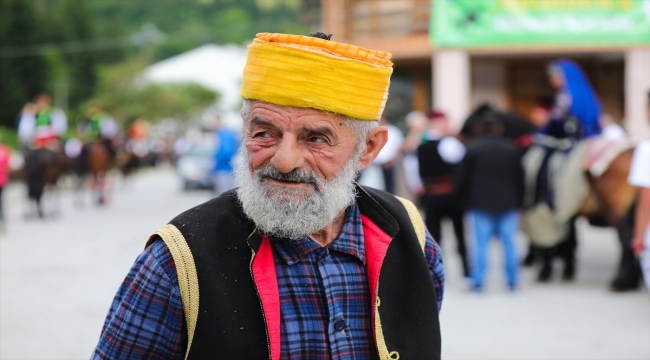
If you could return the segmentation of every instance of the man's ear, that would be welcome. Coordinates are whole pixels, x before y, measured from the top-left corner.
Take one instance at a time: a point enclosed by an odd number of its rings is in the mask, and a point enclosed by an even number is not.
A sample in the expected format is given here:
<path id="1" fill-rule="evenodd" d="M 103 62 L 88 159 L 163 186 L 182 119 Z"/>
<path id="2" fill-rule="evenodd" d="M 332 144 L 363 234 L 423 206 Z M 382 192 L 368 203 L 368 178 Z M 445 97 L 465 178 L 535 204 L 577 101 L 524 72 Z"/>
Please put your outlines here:
<path id="1" fill-rule="evenodd" d="M 366 140 L 365 148 L 360 158 L 359 163 L 359 169 L 363 169 L 367 167 L 376 157 L 380 151 L 388 141 L 388 129 L 384 126 L 379 126 L 372 131 L 368 136 Z"/>

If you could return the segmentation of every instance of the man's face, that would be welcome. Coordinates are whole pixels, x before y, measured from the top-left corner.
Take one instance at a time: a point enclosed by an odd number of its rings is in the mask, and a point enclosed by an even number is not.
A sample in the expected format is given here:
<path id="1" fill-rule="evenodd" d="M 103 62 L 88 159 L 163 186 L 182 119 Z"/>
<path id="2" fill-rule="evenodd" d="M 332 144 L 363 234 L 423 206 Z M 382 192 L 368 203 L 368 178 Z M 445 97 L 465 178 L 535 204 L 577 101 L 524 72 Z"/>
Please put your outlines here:
<path id="1" fill-rule="evenodd" d="M 344 167 L 355 151 L 355 137 L 340 117 L 313 109 L 303 108 L 285 107 L 253 100 L 250 105 L 248 117 L 245 121 L 245 145 L 249 161 L 249 171 L 254 172 L 262 167 L 269 165 L 282 173 L 289 173 L 293 171 L 304 174 L 312 173 L 324 182 L 330 182 Z M 292 180 L 282 180 L 266 176 L 262 181 L 268 190 L 274 188 L 286 190 L 296 195 L 301 194 L 305 196 L 315 192 L 315 185 L 306 179 Z"/>
<path id="2" fill-rule="evenodd" d="M 447 118 L 442 117 L 444 118 L 439 118 L 431 120 L 429 120 L 429 127 L 430 129 L 435 131 L 442 135 L 447 135 L 447 134 L 449 130 L 449 123 L 447 119 Z"/>
<path id="3" fill-rule="evenodd" d="M 244 162 L 234 168 L 237 185 L 237 195 L 245 214 L 254 221 L 262 231 L 283 238 L 297 240 L 326 228 L 349 206 L 355 201 L 356 193 L 354 180 L 358 171 L 369 164 L 387 141 L 387 128 L 377 127 L 370 131 L 365 140 L 357 144 L 354 134 L 348 126 L 360 127 L 360 123 L 352 123 L 337 116 L 311 109 L 284 107 L 256 101 L 251 102 L 245 122 L 245 143 L 241 150 Z M 366 123 L 370 129 L 374 123 Z"/>
<path id="4" fill-rule="evenodd" d="M 41 94 L 36 98 L 35 102 L 39 109 L 42 110 L 51 105 L 51 98 L 47 95 L 45 94 Z"/>

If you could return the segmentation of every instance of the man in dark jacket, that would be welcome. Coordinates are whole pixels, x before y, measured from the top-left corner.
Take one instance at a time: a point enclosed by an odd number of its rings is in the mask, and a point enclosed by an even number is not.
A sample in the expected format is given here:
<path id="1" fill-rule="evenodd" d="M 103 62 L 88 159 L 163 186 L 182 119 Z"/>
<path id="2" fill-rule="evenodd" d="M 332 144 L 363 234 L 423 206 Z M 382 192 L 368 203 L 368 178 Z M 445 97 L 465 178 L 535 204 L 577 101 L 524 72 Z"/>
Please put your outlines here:
<path id="1" fill-rule="evenodd" d="M 449 136 L 449 121 L 443 112 L 433 110 L 429 115 L 429 128 L 426 133 L 426 141 L 417 148 L 417 156 L 419 167 L 419 174 L 411 175 L 415 177 L 419 175 L 422 181 L 423 195 L 421 199 L 425 210 L 425 221 L 427 227 L 436 241 L 440 244 L 442 239 L 441 220 L 446 217 L 452 221 L 457 243 L 457 251 L 461 259 L 464 278 L 470 277 L 463 221 L 463 211 L 452 178 L 455 169 L 464 156 L 466 150 L 463 144 L 453 136 Z"/>
<path id="2" fill-rule="evenodd" d="M 474 248 L 472 278 L 476 292 L 482 290 L 487 263 L 487 248 L 490 238 L 495 235 L 500 237 L 504 247 L 506 263 L 507 283 L 511 290 L 516 289 L 518 270 L 518 258 L 515 245 L 515 239 L 519 226 L 519 218 L 517 210 L 522 200 L 524 175 L 519 152 L 509 140 L 501 136 L 504 127 L 488 117 L 477 126 L 476 131 L 481 136 L 468 147 L 467 153 L 457 169 L 455 179 L 459 192 L 463 197 L 464 204 L 473 223 L 476 244 Z"/>

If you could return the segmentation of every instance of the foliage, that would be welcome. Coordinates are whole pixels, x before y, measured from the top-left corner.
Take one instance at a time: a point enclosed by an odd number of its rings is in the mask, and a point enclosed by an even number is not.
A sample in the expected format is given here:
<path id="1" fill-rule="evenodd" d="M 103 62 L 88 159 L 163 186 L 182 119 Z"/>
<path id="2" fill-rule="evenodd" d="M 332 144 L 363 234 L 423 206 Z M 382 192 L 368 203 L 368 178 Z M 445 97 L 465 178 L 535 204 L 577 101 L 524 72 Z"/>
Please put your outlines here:
<path id="1" fill-rule="evenodd" d="M 47 80 L 45 71 L 46 67 L 45 59 L 38 57 L 30 57 L 28 58 L 0 58 L 0 125 L 14 127 L 17 122 L 17 114 L 25 103 L 33 98 L 38 92 L 42 90 Z M 0 0 L 0 47 L 14 46 L 33 43 L 38 41 L 39 24 L 33 10 L 30 2 L 14 0 Z"/>
<path id="2" fill-rule="evenodd" d="M 120 64 L 102 67 L 99 72 L 99 81 L 95 100 L 104 110 L 109 113 L 119 122 L 123 124 L 129 124 L 139 118 L 145 118 L 153 121 L 171 117 L 181 120 L 187 120 L 196 115 L 199 111 L 212 104 L 217 100 L 218 94 L 197 84 L 189 83 L 153 84 L 139 83 L 135 80 L 148 62 L 142 58 L 136 58 Z"/>
<path id="3" fill-rule="evenodd" d="M 98 32 L 103 33 L 110 29 L 121 28 L 123 35 L 136 33 L 144 23 L 153 23 L 167 36 L 167 41 L 155 47 L 153 60 L 157 61 L 189 50 L 207 43 L 242 43 L 251 40 L 257 32 L 283 32 L 308 33 L 317 22 L 312 10 L 320 2 L 312 0 L 230 0 L 146 1 L 101 0 L 89 2 L 97 18 L 96 27 Z M 312 15 L 306 17 L 302 16 L 303 13 Z"/>
<path id="4" fill-rule="evenodd" d="M 18 150 L 18 138 L 17 131 L 13 129 L 1 126 L 0 127 L 0 144 L 3 144 L 14 150 Z"/>
<path id="5" fill-rule="evenodd" d="M 0 54 L 6 49 L 42 44 L 52 44 L 36 55 L 0 59 L 0 125 L 15 127 L 18 113 L 24 104 L 42 91 L 53 94 L 55 103 L 69 112 L 69 118 L 76 120 L 84 111 L 84 104 L 93 97 L 114 101 L 118 100 L 117 92 L 106 87 L 108 73 L 119 78 L 120 74 L 106 70 L 108 64 L 128 63 L 147 54 L 151 62 L 162 60 L 208 43 L 243 43 L 251 40 L 257 32 L 283 32 L 307 34 L 319 24 L 319 0 L 187 0 L 183 1 L 161 0 L 0 0 Z M 133 34 L 140 32 L 144 24 L 154 24 L 165 34 L 166 42 L 137 47 L 130 40 Z M 141 111 L 134 110 L 135 104 L 129 107 L 119 106 L 116 111 L 125 111 L 123 120 L 127 121 Z M 147 89 L 156 95 L 145 96 L 140 88 L 137 95 L 146 98 L 163 96 L 169 87 L 165 89 Z M 103 39 L 121 44 L 105 49 L 92 47 Z M 63 51 L 61 47 L 72 42 L 80 45 L 73 51 Z M 192 86 L 186 90 L 197 96 L 202 92 Z M 170 109 L 186 115 L 192 105 L 183 109 Z M 150 108 L 145 113 L 160 116 Z M 177 98 L 177 105 L 186 102 Z M 160 109 L 165 109 L 164 104 L 159 104 Z M 117 102 L 126 106 L 126 101 Z"/>

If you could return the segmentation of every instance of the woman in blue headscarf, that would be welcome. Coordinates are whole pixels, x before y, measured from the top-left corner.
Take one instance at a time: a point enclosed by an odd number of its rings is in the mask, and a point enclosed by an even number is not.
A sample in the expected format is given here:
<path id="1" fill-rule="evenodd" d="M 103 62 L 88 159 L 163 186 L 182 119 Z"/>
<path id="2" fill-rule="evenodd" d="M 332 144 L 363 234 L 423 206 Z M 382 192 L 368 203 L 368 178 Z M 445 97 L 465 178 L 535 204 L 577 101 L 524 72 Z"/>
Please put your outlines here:
<path id="1" fill-rule="evenodd" d="M 551 63 L 548 71 L 551 84 L 558 90 L 550 116 L 550 121 L 543 131 L 549 135 L 561 138 L 569 138 L 577 140 L 601 134 L 601 128 L 598 120 L 601 112 L 601 105 L 591 85 L 578 65 L 570 60 L 560 59 Z"/>

